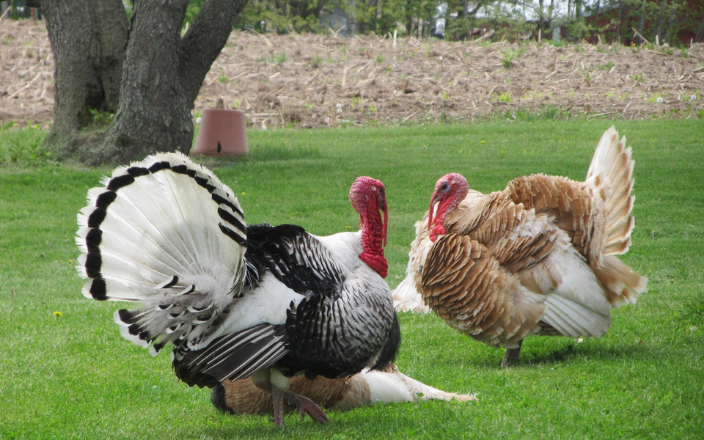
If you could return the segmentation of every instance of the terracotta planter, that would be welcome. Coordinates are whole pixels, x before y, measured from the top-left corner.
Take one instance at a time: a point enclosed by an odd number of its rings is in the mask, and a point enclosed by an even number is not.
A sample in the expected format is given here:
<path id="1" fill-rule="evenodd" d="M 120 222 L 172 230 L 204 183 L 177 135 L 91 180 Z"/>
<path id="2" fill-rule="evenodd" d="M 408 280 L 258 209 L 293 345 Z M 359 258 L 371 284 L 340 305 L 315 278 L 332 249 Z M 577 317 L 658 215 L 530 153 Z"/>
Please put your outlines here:
<path id="1" fill-rule="evenodd" d="M 246 121 L 244 112 L 239 110 L 219 109 L 211 108 L 203 110 L 200 127 L 195 146 L 190 155 L 225 156 L 243 156 L 249 153 L 246 135 Z"/>

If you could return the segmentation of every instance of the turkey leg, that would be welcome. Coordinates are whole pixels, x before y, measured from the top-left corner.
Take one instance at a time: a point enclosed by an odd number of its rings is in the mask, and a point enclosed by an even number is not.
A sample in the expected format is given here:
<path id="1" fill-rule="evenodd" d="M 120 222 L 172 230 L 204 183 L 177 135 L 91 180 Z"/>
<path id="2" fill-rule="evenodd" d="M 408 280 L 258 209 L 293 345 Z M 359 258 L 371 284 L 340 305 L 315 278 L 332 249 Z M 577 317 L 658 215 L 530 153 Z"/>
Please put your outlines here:
<path id="1" fill-rule="evenodd" d="M 330 420 L 316 403 L 305 397 L 288 390 L 288 379 L 286 379 L 286 387 L 277 386 L 271 378 L 277 378 L 280 386 L 283 384 L 282 375 L 274 370 L 267 370 L 267 371 L 255 373 L 252 378 L 254 384 L 263 390 L 271 393 L 273 406 L 274 416 L 270 421 L 274 422 L 282 431 L 285 427 L 284 422 L 285 409 L 284 411 L 284 397 L 299 408 L 302 420 L 307 412 L 314 421 L 322 424 Z"/>
<path id="2" fill-rule="evenodd" d="M 321 424 L 331 421 L 318 405 L 311 400 L 303 396 L 288 390 L 281 389 L 272 384 L 272 392 L 274 407 L 274 421 L 279 427 L 283 429 L 283 412 L 284 414 L 283 401 L 284 396 L 291 403 L 295 404 L 299 409 L 302 421 L 305 417 L 306 413 L 315 421 Z M 277 419 L 277 414 L 280 414 L 280 425 Z"/>
<path id="3" fill-rule="evenodd" d="M 507 349 L 504 357 L 501 363 L 501 368 L 506 368 L 516 363 L 518 360 L 523 340 L 518 341 L 518 347 L 511 349 Z"/>

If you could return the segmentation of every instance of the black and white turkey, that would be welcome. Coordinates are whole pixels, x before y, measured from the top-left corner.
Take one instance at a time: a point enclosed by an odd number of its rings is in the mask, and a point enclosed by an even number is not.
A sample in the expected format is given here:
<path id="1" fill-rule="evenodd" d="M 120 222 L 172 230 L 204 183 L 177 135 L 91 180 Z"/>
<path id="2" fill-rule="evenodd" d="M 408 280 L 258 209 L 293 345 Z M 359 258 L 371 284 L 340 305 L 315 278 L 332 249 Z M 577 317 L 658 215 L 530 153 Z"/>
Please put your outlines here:
<path id="1" fill-rule="evenodd" d="M 284 429 L 284 397 L 321 424 L 329 420 L 315 403 L 289 390 L 289 379 L 294 376 L 339 378 L 360 372 L 365 367 L 382 368 L 392 363 L 401 338 L 389 288 L 384 280 L 388 269 L 383 250 L 386 238 L 387 208 L 383 183 L 369 177 L 359 177 L 352 186 L 348 197 L 360 217 L 361 230 L 320 237 L 307 233 L 300 225 L 246 225 L 241 206 L 231 190 L 212 173 L 179 153 L 163 153 L 115 170 L 101 182 L 103 186 L 88 190 L 88 204 L 78 215 L 79 274 L 87 280 L 82 293 L 91 299 L 142 302 L 141 308 L 118 310 L 114 316 L 123 337 L 156 355 L 166 344 L 173 344 L 172 363 L 176 376 L 190 386 L 212 387 L 224 381 L 250 377 L 257 386 L 273 394 L 275 424 Z"/>

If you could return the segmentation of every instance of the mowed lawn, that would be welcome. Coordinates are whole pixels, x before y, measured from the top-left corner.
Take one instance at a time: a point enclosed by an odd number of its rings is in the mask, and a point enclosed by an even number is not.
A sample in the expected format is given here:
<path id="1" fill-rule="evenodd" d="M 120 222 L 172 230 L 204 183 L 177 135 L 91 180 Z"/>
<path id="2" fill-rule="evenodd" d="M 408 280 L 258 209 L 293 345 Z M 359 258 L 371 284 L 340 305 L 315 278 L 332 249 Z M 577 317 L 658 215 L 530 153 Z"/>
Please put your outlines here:
<path id="1" fill-rule="evenodd" d="M 704 122 L 683 120 L 615 121 L 616 129 L 627 138 L 635 160 L 635 228 L 632 247 L 622 260 L 650 279 L 649 290 L 636 304 L 613 311 L 612 330 L 599 340 L 538 337 L 526 339 L 518 366 L 503 371 L 499 366 L 504 350 L 488 347 L 455 332 L 433 315 L 400 314 L 403 341 L 397 364 L 402 372 L 439 389 L 460 393 L 478 393 L 478 402 L 429 402 L 373 406 L 344 413 L 329 412 L 332 423 L 322 426 L 290 414 L 283 434 L 263 416 L 224 416 L 211 407 L 209 390 L 186 387 L 172 375 L 168 350 L 155 358 L 120 337 L 111 314 L 126 304 L 89 301 L 79 293 L 83 283 L 73 269 L 78 252 L 74 242 L 77 211 L 84 206 L 86 193 L 112 168 L 88 169 L 68 166 L 0 167 L 0 439 L 28 438 L 145 439 L 258 438 L 334 439 L 381 438 L 704 438 Z M 358 221 L 348 201 L 348 190 L 355 177 L 368 174 L 385 182 L 390 210 L 388 257 L 390 265 L 388 281 L 392 289 L 403 279 L 414 222 L 422 217 L 437 179 L 450 171 L 464 174 L 473 188 L 485 192 L 503 189 L 512 177 L 541 172 L 583 180 L 597 142 L 611 121 L 540 121 L 463 125 L 300 131 L 248 131 L 251 154 L 242 161 L 210 167 L 239 197 L 248 222 L 296 223 L 319 235 L 357 229 Z"/>

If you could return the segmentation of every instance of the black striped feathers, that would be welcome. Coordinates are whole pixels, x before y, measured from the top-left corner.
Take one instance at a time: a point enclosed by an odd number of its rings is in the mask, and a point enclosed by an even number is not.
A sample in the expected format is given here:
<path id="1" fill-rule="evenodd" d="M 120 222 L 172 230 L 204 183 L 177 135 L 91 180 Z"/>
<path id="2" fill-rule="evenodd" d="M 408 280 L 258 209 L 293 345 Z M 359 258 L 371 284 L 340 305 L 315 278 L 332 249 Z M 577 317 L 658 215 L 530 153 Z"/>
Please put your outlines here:
<path id="1" fill-rule="evenodd" d="M 159 205 L 161 198 L 173 198 L 173 204 L 184 210 L 183 203 L 178 197 L 167 193 L 182 192 L 193 194 L 193 190 L 184 191 L 181 183 L 177 189 L 170 179 L 158 178 L 162 173 L 171 173 L 188 177 L 199 187 L 206 190 L 219 220 L 214 225 L 223 235 L 241 246 L 246 244 L 247 230 L 242 209 L 232 191 L 220 182 L 215 175 L 179 154 L 163 154 L 150 157 L 127 168 L 123 167 L 117 168 L 110 179 L 105 179 L 103 188 L 94 188 L 89 191 L 87 207 L 82 210 L 78 217 L 79 228 L 77 243 L 82 252 L 78 269 L 81 276 L 94 280 L 91 286 L 87 286 L 83 293 L 92 298 L 100 300 L 112 299 L 109 290 L 110 285 L 103 273 L 103 249 L 105 222 L 111 216 L 116 218 L 108 228 L 132 228 L 132 231 L 107 231 L 111 239 L 122 241 L 122 245 L 141 245 L 140 241 L 148 242 L 152 238 L 167 235 L 169 230 L 174 229 L 171 220 L 176 217 Z M 177 236 L 173 244 L 180 257 L 187 258 L 192 255 L 188 248 L 196 244 Z M 155 224 L 154 228 L 137 225 L 141 221 Z M 119 207 L 113 208 L 120 199 L 126 200 Z M 133 213 L 122 213 L 128 209 L 134 209 Z M 153 202 L 144 200 L 151 197 Z M 115 298 L 128 300 L 131 298 Z"/>
<path id="2" fill-rule="evenodd" d="M 87 205 L 79 212 L 76 242 L 81 252 L 78 269 L 79 275 L 88 280 L 83 289 L 83 295 L 91 299 L 142 302 L 143 308 L 118 311 L 114 318 L 125 338 L 142 347 L 154 344 L 151 351 L 156 352 L 168 342 L 193 346 L 206 345 L 222 321 L 221 317 L 234 298 L 242 295 L 246 270 L 244 256 L 246 249 L 247 229 L 242 210 L 233 192 L 212 173 L 179 153 L 161 153 L 127 167 L 117 167 L 110 178 L 103 178 L 102 186 L 88 190 Z"/>

